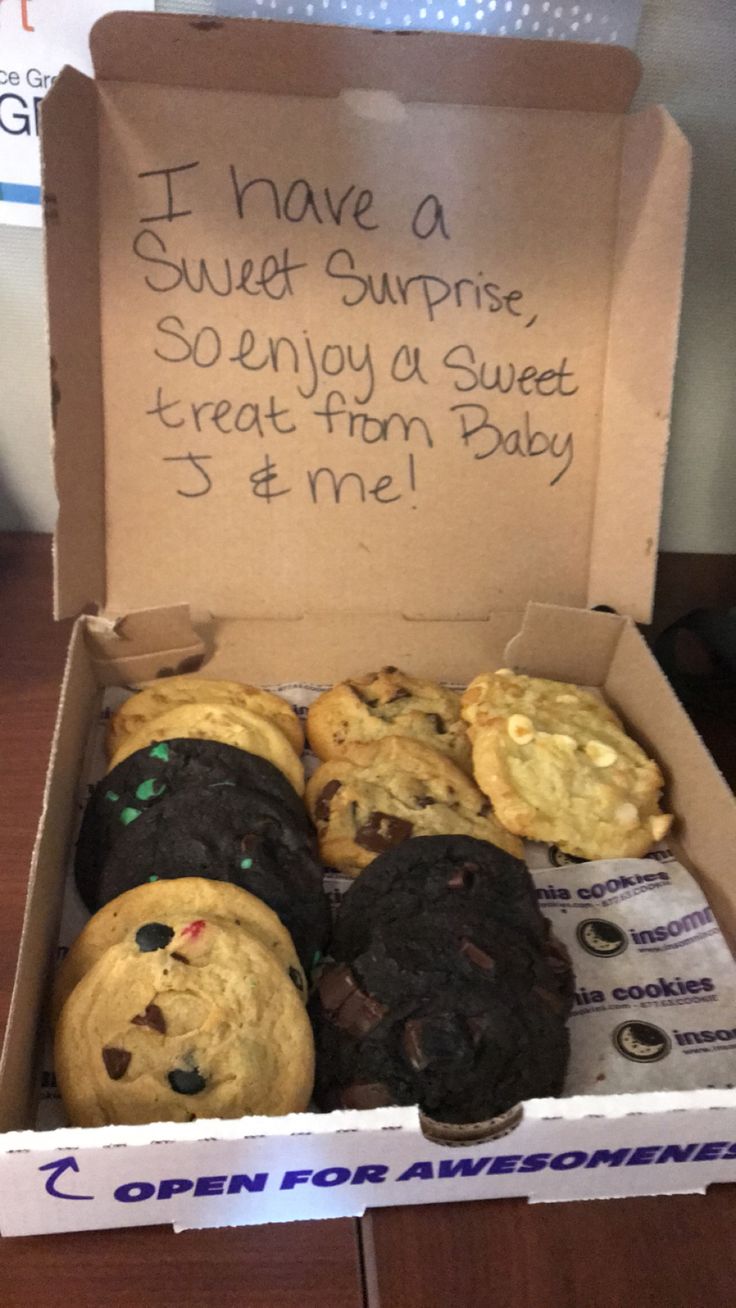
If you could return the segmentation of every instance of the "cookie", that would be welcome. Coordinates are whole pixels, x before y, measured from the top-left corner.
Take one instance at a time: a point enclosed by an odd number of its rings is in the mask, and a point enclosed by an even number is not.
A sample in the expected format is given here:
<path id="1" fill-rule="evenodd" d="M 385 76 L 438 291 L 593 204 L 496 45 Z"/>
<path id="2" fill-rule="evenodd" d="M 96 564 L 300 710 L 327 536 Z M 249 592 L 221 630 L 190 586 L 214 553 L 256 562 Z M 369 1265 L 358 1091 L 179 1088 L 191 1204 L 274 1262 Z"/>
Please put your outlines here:
<path id="1" fill-rule="evenodd" d="M 127 735 L 111 759 L 108 771 L 112 770 L 130 755 L 155 743 L 177 738 L 209 739 L 233 746 L 266 759 L 281 771 L 299 795 L 303 794 L 304 784 L 303 768 L 298 756 L 279 728 L 267 719 L 247 709 L 202 702 L 176 706 L 152 719 L 137 732 Z"/>
<path id="2" fill-rule="evenodd" d="M 129 756 L 92 788 L 84 812 L 75 853 L 75 877 L 83 901 L 90 906 L 95 902 L 95 886 L 100 868 L 124 828 L 163 799 L 184 789 L 197 786 L 236 786 L 243 790 L 263 792 L 283 805 L 289 820 L 307 834 L 311 833 L 303 803 L 282 773 L 264 758 L 216 741 L 181 738 L 155 743 Z"/>
<path id="3" fill-rule="evenodd" d="M 142 925 L 152 922 L 164 923 L 171 917 L 204 917 L 228 921 L 244 930 L 273 953 L 283 970 L 288 973 L 306 1003 L 307 983 L 289 933 L 276 915 L 263 901 L 230 883 L 183 877 L 176 880 L 145 883 L 110 901 L 92 917 L 72 944 L 56 975 L 52 997 L 52 1022 L 55 1026 L 64 1003 L 80 980 L 110 947 L 134 935 Z"/>
<path id="4" fill-rule="evenodd" d="M 642 856 L 669 831 L 673 818 L 658 807 L 664 781 L 658 765 L 613 722 L 583 713 L 563 717 L 540 708 L 531 714 L 515 713 L 473 726 L 473 766 L 478 785 L 490 798 L 499 821 L 515 834 L 555 845 L 567 853 L 585 860 Z"/>
<path id="5" fill-rule="evenodd" d="M 562 986 L 544 954 L 511 929 L 492 922 L 475 923 L 469 936 L 461 925 L 435 916 L 427 920 L 382 924 L 373 932 L 365 949 L 349 963 L 334 963 L 323 971 L 313 1006 L 317 1046 L 317 1100 L 323 1108 L 357 1108 L 391 1104 L 418 1104 L 426 1114 L 443 1123 L 469 1123 L 496 1117 L 526 1099 L 560 1094 L 570 1050 L 565 1022 L 571 1007 L 570 986 Z"/>
<path id="6" fill-rule="evenodd" d="M 364 950 L 375 928 L 399 923 L 413 923 L 431 917 L 444 921 L 458 921 L 470 930 L 474 923 L 491 922 L 509 927 L 541 951 L 547 947 L 549 927 L 539 908 L 535 887 L 524 862 L 491 843 L 462 836 L 417 837 L 374 859 L 343 895 L 333 929 L 329 951 L 337 960 L 348 961 Z"/>
<path id="7" fill-rule="evenodd" d="M 54 1070 L 71 1125 L 90 1126 L 237 1117 L 248 1114 L 278 1115 L 307 1108 L 315 1070 L 313 1042 L 308 1016 L 296 987 L 271 951 L 232 923 L 185 916 L 142 925 L 135 934 L 108 949 L 77 984 L 62 1010 L 56 1030 Z"/>
<path id="8" fill-rule="evenodd" d="M 301 754 L 304 743 L 303 731 L 297 715 L 292 707 L 278 695 L 249 685 L 230 681 L 221 681 L 186 675 L 158 679 L 146 685 L 122 704 L 109 720 L 107 730 L 107 757 L 112 758 L 129 736 L 138 734 L 160 715 L 179 705 L 203 703 L 246 709 L 270 720 L 279 727 L 297 754 Z"/>
<path id="9" fill-rule="evenodd" d="M 264 901 L 278 916 L 291 936 L 305 971 L 310 972 L 316 955 L 324 948 L 329 925 L 328 905 L 322 886 L 322 871 L 303 832 L 289 822 L 284 810 L 261 794 L 248 794 L 230 786 L 185 790 L 160 803 L 126 826 L 100 870 L 92 909 L 96 910 L 129 889 L 150 881 L 192 877 L 231 882 Z"/>
<path id="10" fill-rule="evenodd" d="M 610 707 L 598 696 L 574 684 L 517 674 L 508 669 L 501 669 L 496 672 L 479 674 L 469 685 L 461 698 L 461 709 L 464 720 L 472 727 L 486 724 L 498 717 L 519 713 L 534 717 L 536 711 L 543 711 L 558 719 L 563 731 L 563 723 L 576 721 L 583 725 L 603 720 L 621 728 L 620 720 Z"/>
<path id="11" fill-rule="evenodd" d="M 308 708 L 307 734 L 311 749 L 323 760 L 341 757 L 353 744 L 377 742 L 388 737 L 406 737 L 431 746 L 468 772 L 471 768 L 470 748 L 457 694 L 434 683 L 413 678 L 393 667 L 385 667 L 381 671 L 340 683 L 318 697 Z"/>
<path id="12" fill-rule="evenodd" d="M 375 743 L 352 745 L 342 757 L 322 764 L 308 781 L 306 803 L 318 832 L 320 855 L 326 864 L 354 877 L 378 855 L 414 836 L 449 834 L 473 836 L 493 843 L 520 857 L 521 844 L 497 822 L 486 799 L 471 780 L 448 759 L 420 742 L 398 737 L 389 737 Z"/>

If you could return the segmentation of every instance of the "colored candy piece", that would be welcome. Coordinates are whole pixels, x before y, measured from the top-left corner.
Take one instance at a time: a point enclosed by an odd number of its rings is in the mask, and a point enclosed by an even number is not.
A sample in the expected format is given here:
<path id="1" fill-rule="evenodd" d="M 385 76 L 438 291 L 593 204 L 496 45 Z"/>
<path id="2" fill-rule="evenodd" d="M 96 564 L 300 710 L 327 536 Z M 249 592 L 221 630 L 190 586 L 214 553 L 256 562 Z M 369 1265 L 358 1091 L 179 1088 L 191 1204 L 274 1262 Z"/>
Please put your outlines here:
<path id="1" fill-rule="evenodd" d="M 193 1070 L 175 1069 L 168 1073 L 168 1080 L 171 1087 L 176 1093 L 187 1095 L 197 1094 L 206 1088 L 206 1080 L 195 1067 Z"/>
<path id="2" fill-rule="evenodd" d="M 196 940 L 206 928 L 206 923 L 204 919 L 198 919 L 193 921 L 183 928 L 180 933 L 182 937 L 189 937 L 193 940 Z"/>
<path id="3" fill-rule="evenodd" d="M 153 798 L 157 798 L 165 792 L 166 786 L 152 778 L 146 779 L 137 786 L 135 794 L 138 799 L 145 802 Z"/>
<path id="4" fill-rule="evenodd" d="M 163 948 L 168 944 L 175 934 L 172 928 L 165 924 L 153 922 L 145 924 L 138 929 L 135 938 L 138 949 L 142 952 L 151 952 Z"/>

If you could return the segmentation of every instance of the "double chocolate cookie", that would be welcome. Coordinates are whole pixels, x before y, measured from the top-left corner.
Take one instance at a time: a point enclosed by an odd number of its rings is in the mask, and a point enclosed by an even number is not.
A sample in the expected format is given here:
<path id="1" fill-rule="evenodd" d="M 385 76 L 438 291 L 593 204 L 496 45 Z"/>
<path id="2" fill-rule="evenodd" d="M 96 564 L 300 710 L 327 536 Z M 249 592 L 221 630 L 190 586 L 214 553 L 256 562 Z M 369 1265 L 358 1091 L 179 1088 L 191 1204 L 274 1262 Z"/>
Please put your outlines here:
<path id="1" fill-rule="evenodd" d="M 479 925 L 481 929 L 510 930 L 521 935 L 532 947 L 543 948 L 547 939 L 548 923 L 540 911 L 530 874 L 522 861 L 494 845 L 464 836 L 435 836 L 417 838 L 376 859 L 344 895 L 331 940 L 331 953 L 337 960 L 346 961 L 363 952 L 378 927 L 390 927 L 397 923 L 414 923 L 424 919 Z"/>
<path id="2" fill-rule="evenodd" d="M 345 896 L 338 914 L 332 947 L 337 960 L 322 972 L 313 1006 L 318 1052 L 317 1095 L 324 1108 L 418 1103 L 426 1114 L 445 1123 L 479 1122 L 498 1116 L 526 1098 L 560 1094 L 570 1048 L 565 1022 L 572 1004 L 573 980 L 569 959 L 550 933 L 538 907 L 533 885 L 523 863 L 470 837 L 419 838 L 377 858 Z"/>
<path id="3" fill-rule="evenodd" d="M 323 950 L 329 926 L 329 909 L 322 885 L 322 871 L 313 854 L 310 839 L 301 824 L 291 821 L 285 808 L 262 792 L 247 792 L 225 784 L 183 790 L 144 812 L 123 830 L 102 866 L 94 890 L 94 909 L 143 882 L 182 877 L 199 877 L 232 882 L 260 898 L 276 913 L 290 933 L 303 966 L 309 975 L 315 956 Z"/>
<path id="4" fill-rule="evenodd" d="M 282 805 L 288 821 L 309 838 L 310 828 L 303 805 L 293 788 L 278 769 L 266 759 L 237 748 L 215 741 L 185 738 L 176 738 L 149 745 L 128 757 L 98 782 L 91 792 L 84 813 L 75 853 L 75 875 L 81 898 L 92 912 L 99 906 L 97 887 L 100 869 L 125 829 L 158 804 L 183 790 L 198 787 L 232 787 L 264 795 Z"/>

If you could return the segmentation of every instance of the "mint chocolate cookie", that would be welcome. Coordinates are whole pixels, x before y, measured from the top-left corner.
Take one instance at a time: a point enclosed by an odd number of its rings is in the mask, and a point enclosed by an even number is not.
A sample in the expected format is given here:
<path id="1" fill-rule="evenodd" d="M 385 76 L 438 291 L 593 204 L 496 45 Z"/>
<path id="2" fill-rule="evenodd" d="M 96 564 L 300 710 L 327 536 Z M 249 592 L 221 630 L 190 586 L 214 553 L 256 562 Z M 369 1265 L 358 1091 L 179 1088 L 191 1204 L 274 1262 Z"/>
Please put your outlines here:
<path id="1" fill-rule="evenodd" d="M 75 856 L 75 875 L 80 894 L 87 907 L 93 912 L 99 905 L 96 887 L 102 865 L 125 829 L 158 804 L 185 789 L 196 787 L 232 787 L 261 794 L 283 806 L 285 818 L 308 838 L 310 830 L 303 804 L 281 772 L 264 758 L 216 741 L 186 738 L 177 738 L 152 744 L 128 757 L 110 772 L 91 790 L 80 829 Z"/>

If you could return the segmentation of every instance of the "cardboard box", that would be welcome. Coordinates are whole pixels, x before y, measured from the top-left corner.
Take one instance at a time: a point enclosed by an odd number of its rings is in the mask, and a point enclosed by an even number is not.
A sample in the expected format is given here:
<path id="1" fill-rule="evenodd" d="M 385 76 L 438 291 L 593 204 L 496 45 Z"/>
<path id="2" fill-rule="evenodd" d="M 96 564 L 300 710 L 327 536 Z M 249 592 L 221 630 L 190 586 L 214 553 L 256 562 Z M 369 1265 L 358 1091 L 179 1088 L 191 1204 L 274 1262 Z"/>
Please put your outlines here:
<path id="1" fill-rule="evenodd" d="M 525 1103 L 501 1138 L 450 1149 L 424 1137 L 416 1108 L 35 1133 L 37 1042 L 72 833 L 74 790 L 101 687 L 204 664 L 203 674 L 269 683 L 298 678 L 327 682 L 389 659 L 417 673 L 459 682 L 502 660 L 530 672 L 598 685 L 666 768 L 680 842 L 729 938 L 736 941 L 736 902 L 728 862 L 736 831 L 733 799 L 630 620 L 649 616 L 680 294 L 689 167 L 688 145 L 663 109 L 626 113 L 639 76 L 635 57 L 618 48 L 430 35 L 388 35 L 317 27 L 114 14 L 93 30 L 94 81 L 66 69 L 44 104 L 45 194 L 59 520 L 56 542 L 56 614 L 80 616 L 72 638 L 36 850 L 0 1083 L 0 1227 L 5 1235 L 173 1221 L 179 1228 L 359 1214 L 368 1206 L 519 1195 L 539 1200 L 688 1191 L 736 1178 L 736 1090 L 583 1097 Z M 606 603 L 628 617 L 585 610 Z"/>

